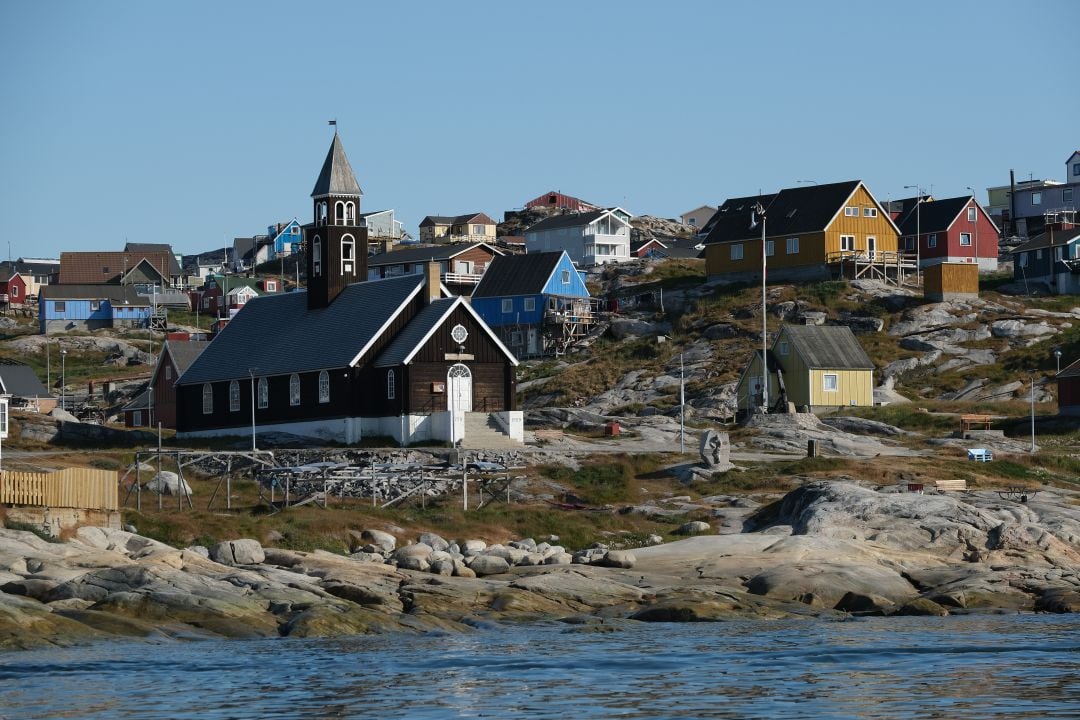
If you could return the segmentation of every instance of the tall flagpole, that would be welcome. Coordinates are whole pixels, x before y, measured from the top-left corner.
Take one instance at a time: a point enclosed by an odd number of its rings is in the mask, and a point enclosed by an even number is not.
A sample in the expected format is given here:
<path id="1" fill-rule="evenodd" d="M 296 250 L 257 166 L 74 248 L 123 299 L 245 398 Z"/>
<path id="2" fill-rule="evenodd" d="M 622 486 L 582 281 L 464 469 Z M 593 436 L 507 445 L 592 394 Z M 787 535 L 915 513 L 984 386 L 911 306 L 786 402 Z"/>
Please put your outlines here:
<path id="1" fill-rule="evenodd" d="M 763 412 L 767 413 L 769 396 L 768 389 L 768 378 L 769 372 L 767 364 L 767 354 L 768 350 L 767 341 L 766 292 L 767 260 L 765 223 L 766 219 L 764 207 L 758 201 L 752 210 L 761 218 L 761 242 L 762 264 L 762 367 Z"/>

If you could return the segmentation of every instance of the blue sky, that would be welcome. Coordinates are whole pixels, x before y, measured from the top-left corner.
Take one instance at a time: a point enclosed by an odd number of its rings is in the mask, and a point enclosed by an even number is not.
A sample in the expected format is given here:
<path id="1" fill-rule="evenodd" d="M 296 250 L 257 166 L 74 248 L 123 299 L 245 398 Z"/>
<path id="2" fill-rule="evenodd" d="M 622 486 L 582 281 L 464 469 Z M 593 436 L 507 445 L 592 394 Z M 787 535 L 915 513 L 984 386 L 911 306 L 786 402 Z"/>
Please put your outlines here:
<path id="1" fill-rule="evenodd" d="M 333 134 L 326 121 L 334 117 L 364 194 L 363 210 L 394 208 L 412 235 L 424 215 L 483 211 L 496 218 L 551 188 L 641 214 L 669 216 L 732 196 L 795 186 L 797 180 L 864 180 L 880 200 L 911 193 L 902 186 L 919 183 L 941 198 L 1008 182 L 1008 172 L 1063 180 L 1067 155 L 1080 146 L 1080 94 L 1076 90 L 1075 34 L 1080 4 L 1071 0 L 963 2 L 502 2 L 22 2 L 0 0 L 0 207 L 14 256 L 57 256 L 63 250 L 120 249 L 124 241 L 169 242 L 182 253 L 208 250 L 282 219 L 311 220 L 310 192 Z"/>

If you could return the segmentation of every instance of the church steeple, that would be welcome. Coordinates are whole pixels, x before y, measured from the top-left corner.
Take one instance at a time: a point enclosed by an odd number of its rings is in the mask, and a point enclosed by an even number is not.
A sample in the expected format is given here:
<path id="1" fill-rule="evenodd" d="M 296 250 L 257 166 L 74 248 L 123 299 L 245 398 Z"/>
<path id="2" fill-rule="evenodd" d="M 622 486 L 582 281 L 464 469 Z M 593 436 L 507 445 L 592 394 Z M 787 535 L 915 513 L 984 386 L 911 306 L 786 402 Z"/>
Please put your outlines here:
<path id="1" fill-rule="evenodd" d="M 308 308 L 327 307 L 349 283 L 367 280 L 367 229 L 360 226 L 359 212 L 362 193 L 335 128 L 334 137 L 311 195 L 313 199 L 314 223 L 305 227 L 305 240 L 308 251 Z"/>

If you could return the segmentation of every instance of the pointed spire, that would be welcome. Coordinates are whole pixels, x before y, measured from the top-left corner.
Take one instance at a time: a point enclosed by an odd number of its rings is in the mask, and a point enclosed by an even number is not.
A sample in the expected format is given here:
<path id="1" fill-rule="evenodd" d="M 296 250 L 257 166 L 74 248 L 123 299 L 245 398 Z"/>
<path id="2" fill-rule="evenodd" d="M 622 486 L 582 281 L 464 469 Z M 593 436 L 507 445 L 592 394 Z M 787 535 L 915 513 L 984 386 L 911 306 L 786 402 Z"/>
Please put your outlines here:
<path id="1" fill-rule="evenodd" d="M 335 122 L 335 134 L 318 179 L 310 197 L 317 197 L 327 195 L 359 196 L 363 194 L 359 186 L 348 160 L 337 132 Z"/>

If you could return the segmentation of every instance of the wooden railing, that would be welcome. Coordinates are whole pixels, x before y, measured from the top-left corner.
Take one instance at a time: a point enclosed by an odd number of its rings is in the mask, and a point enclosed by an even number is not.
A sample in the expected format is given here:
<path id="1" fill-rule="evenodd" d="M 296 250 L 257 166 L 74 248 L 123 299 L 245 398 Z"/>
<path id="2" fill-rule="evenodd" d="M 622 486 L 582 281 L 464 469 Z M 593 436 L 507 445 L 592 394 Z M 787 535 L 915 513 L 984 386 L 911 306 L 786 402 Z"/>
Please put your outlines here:
<path id="1" fill-rule="evenodd" d="M 8 504 L 102 510 L 115 510 L 119 508 L 117 472 L 85 468 L 70 468 L 50 473 L 0 472 L 0 503 Z"/>

